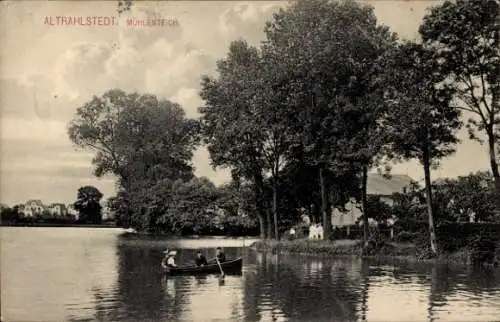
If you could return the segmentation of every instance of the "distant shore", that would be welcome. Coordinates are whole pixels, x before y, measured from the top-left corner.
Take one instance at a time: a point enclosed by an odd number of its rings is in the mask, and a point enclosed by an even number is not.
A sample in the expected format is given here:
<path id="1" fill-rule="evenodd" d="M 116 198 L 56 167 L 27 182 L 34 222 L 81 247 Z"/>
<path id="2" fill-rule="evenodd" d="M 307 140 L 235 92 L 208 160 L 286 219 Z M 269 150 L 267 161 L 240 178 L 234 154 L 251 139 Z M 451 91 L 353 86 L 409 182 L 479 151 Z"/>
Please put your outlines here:
<path id="1" fill-rule="evenodd" d="M 393 259 L 414 262 L 446 263 L 470 265 L 469 254 L 467 250 L 463 249 L 453 253 L 441 255 L 435 258 L 423 258 L 418 255 L 418 249 L 414 244 L 408 243 L 390 243 L 378 250 L 374 254 L 366 255 L 362 253 L 362 245 L 360 241 L 356 240 L 338 240 L 334 241 L 316 240 L 299 239 L 295 240 L 284 240 L 280 241 L 270 240 L 261 240 L 249 245 L 257 251 L 278 251 L 282 253 L 298 254 L 306 256 L 351 257 L 368 258 Z"/>
<path id="2" fill-rule="evenodd" d="M 41 223 L 19 224 L 7 224 L 3 223 L 2 222 L 1 227 L 54 227 L 66 227 L 87 228 L 121 228 L 114 224 L 110 224 L 106 223 L 98 225 L 96 224 L 81 224 L 59 223 Z"/>

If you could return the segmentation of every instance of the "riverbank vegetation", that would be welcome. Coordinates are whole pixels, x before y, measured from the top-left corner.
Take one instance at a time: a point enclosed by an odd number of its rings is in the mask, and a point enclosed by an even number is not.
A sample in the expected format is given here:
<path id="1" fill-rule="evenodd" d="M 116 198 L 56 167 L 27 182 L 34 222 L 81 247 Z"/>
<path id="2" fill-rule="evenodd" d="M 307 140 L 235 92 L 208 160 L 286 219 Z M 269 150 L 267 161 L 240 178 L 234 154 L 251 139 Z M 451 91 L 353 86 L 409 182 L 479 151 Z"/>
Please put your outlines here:
<path id="1" fill-rule="evenodd" d="M 413 261 L 432 261 L 479 265 L 500 265 L 500 225 L 487 223 L 456 223 L 444 222 L 436 226 L 437 243 L 441 250 L 438 255 L 434 255 L 429 243 L 428 231 L 424 228 L 414 233 L 403 232 L 408 233 L 410 238 L 397 237 L 392 239 L 385 236 L 378 228 L 374 228 L 367 246 L 360 238 L 321 240 L 311 240 L 306 238 L 274 240 L 261 240 L 256 242 L 251 246 L 260 251 L 266 251 L 305 254 L 323 256 L 346 256 L 398 258 Z"/>
<path id="2" fill-rule="evenodd" d="M 468 217 L 473 211 L 479 220 L 492 223 L 500 221 L 500 177 L 498 167 L 498 119 L 500 112 L 498 2 L 457 0 L 434 6 L 425 16 L 419 29 L 421 40 L 405 41 L 387 27 L 378 23 L 373 8 L 351 1 L 294 1 L 274 15 L 264 28 L 264 41 L 258 46 L 252 46 L 242 39 L 231 42 L 226 56 L 218 61 L 215 75 L 202 77 L 200 95 L 204 102 L 198 119 L 187 118 L 181 106 L 153 95 L 111 90 L 79 107 L 69 127 L 69 137 L 80 148 L 94 151 L 95 176 L 115 175 L 120 191 L 110 201 L 120 225 L 157 234 L 198 233 L 215 224 L 258 226 L 261 237 L 278 239 L 306 212 L 317 222 L 321 222 L 328 239 L 336 233 L 331 226 L 332 209 L 344 210 L 346 203 L 353 198 L 359 202 L 363 211 L 362 247 L 367 248 L 379 231 L 370 231 L 369 216 L 383 222 L 382 213 L 390 209 L 367 194 L 368 172 L 379 170 L 389 175 L 390 163 L 407 160 L 419 160 L 425 177 L 424 187 L 411 187 L 410 192 L 395 197 L 397 206 L 389 211 L 403 226 L 406 220 L 426 220 L 425 231 L 402 230 L 398 236 L 424 236 L 431 257 L 447 251 L 447 247 L 439 244 L 438 225 L 460 213 Z M 447 181 L 438 187 L 431 179 L 431 169 L 439 166 L 439 161 L 455 152 L 458 141 L 457 134 L 469 116 L 467 123 L 472 139 L 487 138 L 491 172 Z M 217 187 L 207 179 L 196 177 L 192 163 L 193 153 L 201 144 L 207 147 L 213 168 L 229 169 L 232 179 L 226 186 Z M 463 195 L 456 191 L 472 191 L 474 183 L 479 192 Z"/>

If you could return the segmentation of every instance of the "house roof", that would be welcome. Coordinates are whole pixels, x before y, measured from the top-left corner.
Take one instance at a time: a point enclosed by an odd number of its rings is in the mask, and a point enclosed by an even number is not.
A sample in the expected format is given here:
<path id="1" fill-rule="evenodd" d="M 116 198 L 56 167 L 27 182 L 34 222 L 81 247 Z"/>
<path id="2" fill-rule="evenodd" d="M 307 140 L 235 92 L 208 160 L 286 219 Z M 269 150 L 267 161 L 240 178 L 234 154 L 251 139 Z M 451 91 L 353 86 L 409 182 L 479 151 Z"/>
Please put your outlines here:
<path id="1" fill-rule="evenodd" d="M 372 195 L 390 196 L 395 193 L 404 193 L 404 188 L 408 186 L 413 180 L 412 178 L 406 175 L 394 174 L 387 178 L 380 174 L 376 173 L 368 173 L 367 188 L 367 194 Z"/>
<path id="2" fill-rule="evenodd" d="M 449 179 L 447 178 L 439 178 L 435 180 L 432 183 L 435 185 L 445 185 L 449 183 Z"/>
<path id="3" fill-rule="evenodd" d="M 48 206 L 50 207 L 56 207 L 58 206 L 64 208 L 67 206 L 61 203 L 53 203 Z"/>
<path id="4" fill-rule="evenodd" d="M 43 202 L 40 200 L 35 200 L 31 199 L 33 200 L 29 200 L 25 203 L 28 204 L 35 204 L 40 206 L 44 206 Z"/>

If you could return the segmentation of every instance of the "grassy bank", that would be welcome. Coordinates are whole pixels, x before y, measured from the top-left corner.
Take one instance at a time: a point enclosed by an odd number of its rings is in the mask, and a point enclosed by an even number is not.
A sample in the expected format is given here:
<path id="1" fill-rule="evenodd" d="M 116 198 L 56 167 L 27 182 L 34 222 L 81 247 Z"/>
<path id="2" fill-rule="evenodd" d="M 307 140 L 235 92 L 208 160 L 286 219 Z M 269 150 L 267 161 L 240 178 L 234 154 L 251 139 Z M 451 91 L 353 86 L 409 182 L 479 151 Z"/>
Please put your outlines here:
<path id="1" fill-rule="evenodd" d="M 420 257 L 416 245 L 409 243 L 389 243 L 381 247 L 369 255 L 363 255 L 362 250 L 362 242 L 355 240 L 338 240 L 334 241 L 316 240 L 299 239 L 295 240 L 284 240 L 280 241 L 270 240 L 260 240 L 250 246 L 258 251 L 278 251 L 282 253 L 292 253 L 310 256 L 350 256 L 368 258 L 390 258 L 409 261 L 428 262 L 437 262 L 463 264 L 468 264 L 469 260 L 468 251 L 465 249 L 449 254 L 442 255 L 437 258 L 429 259 Z"/>

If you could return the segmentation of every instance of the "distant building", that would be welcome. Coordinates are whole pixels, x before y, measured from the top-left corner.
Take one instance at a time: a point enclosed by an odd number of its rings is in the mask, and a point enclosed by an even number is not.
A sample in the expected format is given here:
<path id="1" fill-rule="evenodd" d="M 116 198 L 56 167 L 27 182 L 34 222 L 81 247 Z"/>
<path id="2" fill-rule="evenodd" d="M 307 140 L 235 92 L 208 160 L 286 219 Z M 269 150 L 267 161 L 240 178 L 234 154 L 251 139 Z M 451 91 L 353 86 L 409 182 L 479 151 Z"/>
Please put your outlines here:
<path id="1" fill-rule="evenodd" d="M 367 185 L 367 195 L 376 196 L 380 197 L 380 200 L 392 206 L 394 202 L 393 197 L 393 193 L 405 193 L 407 187 L 413 182 L 412 178 L 406 175 L 391 175 L 389 179 L 382 175 L 374 173 L 370 173 L 368 176 Z M 335 208 L 332 212 L 332 227 L 342 227 L 355 225 L 357 221 L 362 215 L 361 205 L 356 202 L 353 197 L 345 207 L 348 212 L 341 212 Z M 371 224 L 374 224 L 373 219 Z"/>
<path id="2" fill-rule="evenodd" d="M 53 203 L 47 207 L 48 212 L 54 216 L 59 216 L 57 217 L 65 216 L 67 212 L 66 210 L 66 206 L 64 204 L 58 203 Z"/>
<path id="3" fill-rule="evenodd" d="M 32 217 L 36 215 L 41 215 L 46 208 L 45 207 L 41 200 L 30 200 L 25 203 L 26 204 L 21 204 L 19 207 L 19 211 L 24 214 L 24 216 L 28 217 Z"/>
<path id="4" fill-rule="evenodd" d="M 114 213 L 109 206 L 107 202 L 105 202 L 102 206 L 101 215 L 102 213 L 102 220 L 106 220 L 114 218 Z"/>
<path id="5" fill-rule="evenodd" d="M 66 208 L 67 215 L 72 216 L 77 220 L 79 219 L 79 213 L 75 208 L 73 204 L 68 204 Z"/>

